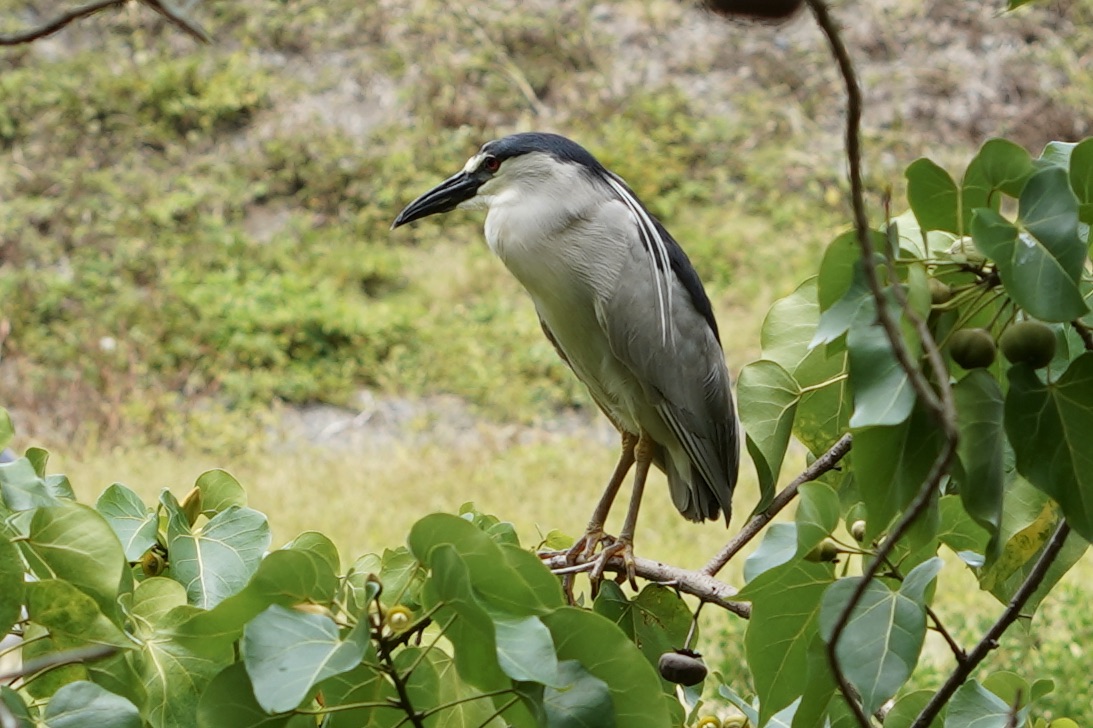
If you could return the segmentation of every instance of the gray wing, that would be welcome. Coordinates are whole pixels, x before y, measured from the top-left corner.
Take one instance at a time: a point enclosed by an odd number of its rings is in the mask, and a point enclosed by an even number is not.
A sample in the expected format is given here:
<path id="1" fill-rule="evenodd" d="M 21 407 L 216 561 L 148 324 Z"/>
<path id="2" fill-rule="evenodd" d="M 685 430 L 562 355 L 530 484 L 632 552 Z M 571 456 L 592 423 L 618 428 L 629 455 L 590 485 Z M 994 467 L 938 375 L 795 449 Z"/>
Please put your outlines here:
<path id="1" fill-rule="evenodd" d="M 643 215 L 634 215 L 634 238 L 622 284 L 598 303 L 597 317 L 615 356 L 630 369 L 641 384 L 648 402 L 683 450 L 691 467 L 668 454 L 667 470 L 674 503 L 686 517 L 696 520 L 717 518 L 719 508 L 728 522 L 739 465 L 738 431 L 728 374 L 709 303 L 696 273 L 680 247 L 657 221 L 642 208 Z"/>

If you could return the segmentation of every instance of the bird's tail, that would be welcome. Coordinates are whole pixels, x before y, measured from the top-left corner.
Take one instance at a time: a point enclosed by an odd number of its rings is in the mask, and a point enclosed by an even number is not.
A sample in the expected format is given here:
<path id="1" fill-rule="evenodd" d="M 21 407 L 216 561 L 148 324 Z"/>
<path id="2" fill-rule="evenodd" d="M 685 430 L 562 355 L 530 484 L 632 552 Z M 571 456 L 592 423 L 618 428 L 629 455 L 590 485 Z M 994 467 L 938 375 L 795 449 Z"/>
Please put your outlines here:
<path id="1" fill-rule="evenodd" d="M 689 520 L 696 522 L 719 519 L 722 510 L 713 485 L 708 483 L 683 452 L 674 455 L 666 448 L 658 444 L 654 452 L 654 464 L 666 474 L 673 503 L 682 515 Z M 727 505 L 724 509 L 724 519 L 727 527 L 731 516 L 731 510 Z"/>

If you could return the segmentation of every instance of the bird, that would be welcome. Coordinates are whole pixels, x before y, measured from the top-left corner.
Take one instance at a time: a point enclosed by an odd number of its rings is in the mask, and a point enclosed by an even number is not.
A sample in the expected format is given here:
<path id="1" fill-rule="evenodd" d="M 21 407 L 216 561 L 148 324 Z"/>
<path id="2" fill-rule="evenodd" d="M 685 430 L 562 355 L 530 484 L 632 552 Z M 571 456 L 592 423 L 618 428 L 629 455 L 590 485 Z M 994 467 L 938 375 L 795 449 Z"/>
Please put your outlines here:
<path id="1" fill-rule="evenodd" d="M 453 209 L 487 210 L 483 229 L 488 246 L 530 295 L 545 336 L 621 435 L 621 452 L 616 466 L 583 534 L 566 553 L 569 564 L 591 564 L 590 575 L 596 583 L 612 556 L 622 557 L 630 583 L 635 585 L 633 543 L 639 509 L 650 465 L 666 473 L 673 506 L 689 521 L 724 520 L 729 525 L 732 495 L 738 478 L 740 430 L 717 323 L 706 290 L 685 252 L 621 177 L 608 170 L 583 146 L 559 134 L 525 131 L 486 142 L 459 171 L 409 203 L 394 219 L 391 229 Z M 617 539 L 607 535 L 603 528 L 617 494 L 631 469 L 635 470 L 630 503 Z"/>

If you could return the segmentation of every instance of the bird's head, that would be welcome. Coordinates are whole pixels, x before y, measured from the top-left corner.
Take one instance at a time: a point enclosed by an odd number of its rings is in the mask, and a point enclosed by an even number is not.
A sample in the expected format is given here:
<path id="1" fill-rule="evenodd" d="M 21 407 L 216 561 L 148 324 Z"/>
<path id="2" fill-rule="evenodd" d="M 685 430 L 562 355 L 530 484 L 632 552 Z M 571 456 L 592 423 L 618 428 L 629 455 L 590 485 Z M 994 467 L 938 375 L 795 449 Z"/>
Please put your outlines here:
<path id="1" fill-rule="evenodd" d="M 392 229 L 428 216 L 457 209 L 476 209 L 489 208 L 507 195 L 520 196 L 532 191 L 542 194 L 555 190 L 560 193 L 571 192 L 573 175 L 597 175 L 605 173 L 602 166 L 589 152 L 575 142 L 556 134 L 531 132 L 512 135 L 488 142 L 468 160 L 463 169 L 420 196 L 399 213 L 392 225 Z"/>

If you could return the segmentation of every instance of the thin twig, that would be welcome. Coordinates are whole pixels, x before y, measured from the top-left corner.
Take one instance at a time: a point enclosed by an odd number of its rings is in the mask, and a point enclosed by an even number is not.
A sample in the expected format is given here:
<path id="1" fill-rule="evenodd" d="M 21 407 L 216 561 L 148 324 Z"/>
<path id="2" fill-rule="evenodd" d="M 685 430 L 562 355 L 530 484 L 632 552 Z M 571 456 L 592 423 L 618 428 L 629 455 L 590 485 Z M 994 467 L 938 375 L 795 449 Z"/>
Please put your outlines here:
<path id="1" fill-rule="evenodd" d="M 100 0 L 73 9 L 38 27 L 10 35 L 0 36 L 0 46 L 11 46 L 29 43 L 52 34 L 64 28 L 75 21 L 111 7 L 119 7 L 127 4 L 130 0 Z"/>
<path id="2" fill-rule="evenodd" d="M 841 438 L 773 498 L 770 504 L 764 511 L 753 516 L 742 528 L 703 568 L 700 572 L 712 577 L 716 575 L 740 549 L 761 532 L 764 527 L 795 497 L 800 486 L 817 478 L 834 468 L 837 464 L 851 449 L 852 438 L 849 433 Z"/>
<path id="3" fill-rule="evenodd" d="M 43 38 L 59 31 L 76 21 L 112 7 L 121 7 L 127 4 L 130 0 L 100 0 L 73 9 L 40 26 L 10 35 L 0 35 L 0 46 L 11 46 L 29 43 Z M 211 39 L 205 30 L 192 19 L 181 14 L 169 5 L 159 0 L 137 0 L 141 3 L 161 15 L 170 23 L 200 42 L 209 43 Z"/>
<path id="4" fill-rule="evenodd" d="M 93 15 L 100 11 L 126 4 L 130 0 L 98 0 L 71 10 L 56 17 L 47 23 L 13 35 L 0 35 L 0 46 L 18 46 L 53 34 L 70 24 L 88 15 Z"/>
<path id="5" fill-rule="evenodd" d="M 1044 550 L 1030 572 L 1012 597 L 999 619 L 991 626 L 977 645 L 968 653 L 967 657 L 949 677 L 938 692 L 934 694 L 910 728 L 924 728 L 930 724 L 952 696 L 990 652 L 998 646 L 998 640 L 1011 624 L 1018 619 L 1024 606 L 1038 588 L 1063 547 L 1070 532 L 1069 524 L 1064 520 L 1059 524 Z"/>
<path id="6" fill-rule="evenodd" d="M 479 724 L 480 728 L 486 728 L 493 720 L 501 715 L 516 703 L 519 699 L 518 697 L 514 697 L 498 708 L 488 717 L 481 723 Z"/>
<path id="7" fill-rule="evenodd" d="M 167 21 L 196 40 L 203 43 L 210 43 L 211 39 L 207 32 L 193 19 L 181 14 L 167 3 L 161 2 L 161 0 L 140 0 L 140 2 L 164 17 Z"/>
<path id="8" fill-rule="evenodd" d="M 649 581 L 672 587 L 680 591 L 697 597 L 701 600 L 714 604 L 744 618 L 750 618 L 750 604 L 734 601 L 737 589 L 703 572 L 684 569 L 648 559 L 635 557 L 633 565 L 635 575 Z M 539 556 L 545 565 L 555 573 L 570 566 L 565 550 L 554 552 L 540 552 Z M 627 574 L 627 567 L 622 557 L 612 557 L 606 563 L 605 572 L 617 574 Z"/>
<path id="9" fill-rule="evenodd" d="M 1086 325 L 1081 320 L 1074 320 L 1070 322 L 1072 327 L 1083 341 L 1085 348 L 1089 351 L 1093 351 L 1093 329 Z"/>
<path id="10" fill-rule="evenodd" d="M 948 644 L 958 664 L 961 664 L 967 660 L 967 655 L 945 627 L 936 613 L 929 605 L 925 605 L 925 609 L 927 614 L 933 622 L 935 630 L 939 633 Z"/>
<path id="11" fill-rule="evenodd" d="M 958 436 L 951 390 L 944 362 L 926 324 L 911 310 L 905 294 L 896 283 L 891 255 L 886 246 L 884 256 L 893 283 L 891 290 L 904 315 L 916 329 L 940 391 L 935 392 L 916 362 L 888 305 L 885 290 L 874 262 L 876 254 L 865 208 L 861 164 L 860 124 L 863 106 L 861 92 L 850 56 L 824 0 L 808 0 L 809 7 L 826 38 L 846 86 L 847 102 L 846 146 L 855 227 L 868 284 L 875 303 L 878 321 L 885 333 L 894 355 L 920 401 L 925 405 L 944 435 L 945 442 L 932 465 L 928 476 L 898 522 L 891 530 L 866 568 L 836 620 L 827 644 L 827 658 L 839 687 L 860 726 L 870 728 L 873 722 L 853 697 L 854 691 L 842 670 L 837 653 L 838 643 L 865 591 L 895 545 L 930 503 L 942 478 L 947 473 L 955 453 Z"/>
<path id="12" fill-rule="evenodd" d="M 491 698 L 513 693 L 513 688 L 500 689 L 500 690 L 463 697 L 448 702 L 444 704 L 432 707 L 422 712 L 422 716 L 427 717 L 464 703 L 486 698 Z"/>
<path id="13" fill-rule="evenodd" d="M 121 648 L 111 645 L 94 645 L 50 654 L 38 659 L 26 662 L 18 669 L 5 673 L 0 673 L 0 683 L 6 683 L 21 678 L 34 675 L 54 668 L 70 664 L 88 662 L 109 657 L 117 653 Z"/>

